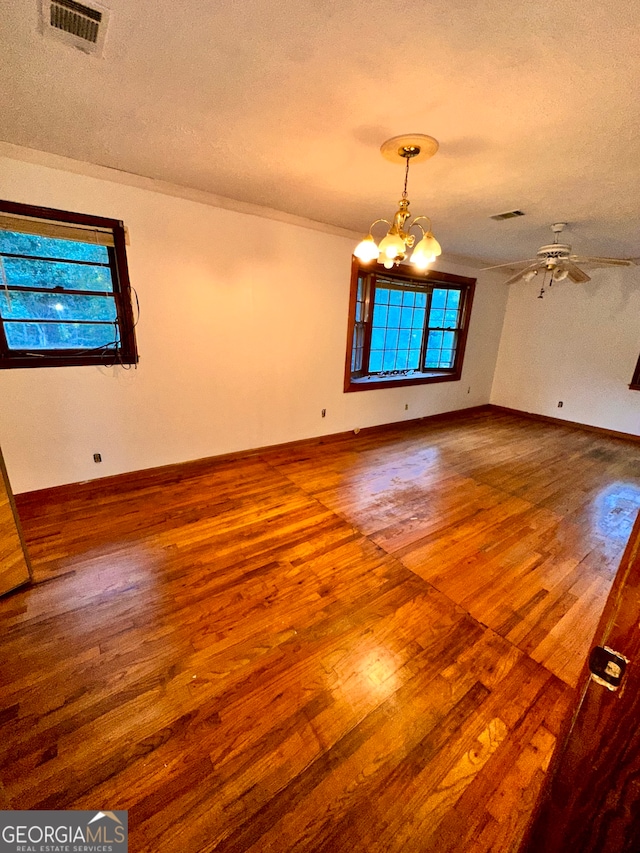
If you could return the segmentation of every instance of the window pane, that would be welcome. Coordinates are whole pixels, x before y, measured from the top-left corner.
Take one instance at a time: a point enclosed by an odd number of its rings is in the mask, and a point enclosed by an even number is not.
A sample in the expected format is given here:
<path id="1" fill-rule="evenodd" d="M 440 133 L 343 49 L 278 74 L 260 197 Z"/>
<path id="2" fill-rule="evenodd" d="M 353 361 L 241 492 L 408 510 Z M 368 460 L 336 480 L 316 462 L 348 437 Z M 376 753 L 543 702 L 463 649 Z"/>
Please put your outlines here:
<path id="1" fill-rule="evenodd" d="M 441 355 L 439 367 L 445 368 L 449 368 L 453 366 L 453 352 L 450 350 L 444 349 L 441 351 Z"/>
<path id="2" fill-rule="evenodd" d="M 48 324 L 11 322 L 3 324 L 9 348 L 13 350 L 37 350 L 95 348 L 113 343 L 115 335 L 113 325 L 69 324 L 46 323 Z"/>
<path id="3" fill-rule="evenodd" d="M 395 361 L 396 355 L 395 350 L 385 350 L 383 357 L 383 370 L 390 371 L 395 369 Z"/>
<path id="4" fill-rule="evenodd" d="M 457 309 L 459 305 L 460 301 L 460 291 L 456 289 L 449 289 L 447 292 L 447 301 L 446 305 L 447 309 Z"/>
<path id="5" fill-rule="evenodd" d="M 54 319 L 67 321 L 72 320 L 87 320 L 114 321 L 117 315 L 114 298 L 71 295 L 47 292 L 30 292 L 12 291 L 8 294 L 0 289 L 0 306 L 3 316 L 9 319 Z"/>
<path id="6" fill-rule="evenodd" d="M 416 307 L 425 308 L 427 299 L 426 293 L 422 292 L 416 292 L 415 297 L 415 303 Z"/>
<path id="7" fill-rule="evenodd" d="M 53 289 L 57 287 L 69 289 L 101 291 L 113 291 L 110 268 L 100 266 L 76 265 L 47 261 L 41 261 L 3 257 L 2 260 L 8 285 Z M 0 272 L 0 286 L 2 282 L 2 277 Z"/>
<path id="8" fill-rule="evenodd" d="M 397 349 L 398 345 L 399 332 L 398 329 L 391 329 L 391 328 L 387 330 L 385 337 L 385 342 L 384 344 L 385 350 L 393 350 Z"/>
<path id="9" fill-rule="evenodd" d="M 400 370 L 404 370 L 408 368 L 408 352 L 406 351 L 404 352 L 400 351 L 397 353 L 396 360 L 395 369 Z"/>
<path id="10" fill-rule="evenodd" d="M 433 290 L 432 297 L 432 308 L 439 309 L 444 309 L 446 304 L 447 290 L 437 288 Z"/>
<path id="11" fill-rule="evenodd" d="M 402 301 L 402 305 L 411 308 L 415 305 L 416 297 L 417 294 L 413 291 L 404 291 L 402 295 L 403 296 Z"/>
<path id="12" fill-rule="evenodd" d="M 373 323 L 374 327 L 379 326 L 385 327 L 387 323 L 387 319 L 388 309 L 385 305 L 380 305 L 376 302 L 374 307 L 373 318 Z M 378 295 L 378 292 L 376 292 L 376 300 Z"/>
<path id="13" fill-rule="evenodd" d="M 354 327 L 354 332 L 352 352 L 352 363 L 351 368 L 352 372 L 363 370 L 362 369 L 364 333 L 365 330 L 363 324 L 359 324 Z"/>
<path id="14" fill-rule="evenodd" d="M 429 326 L 439 328 L 443 327 L 444 323 L 444 310 L 432 309 L 430 312 L 429 322 Z"/>
<path id="15" fill-rule="evenodd" d="M 371 349 L 384 349 L 384 344 L 385 332 L 384 328 L 374 328 L 372 332 L 371 343 Z"/>
<path id="16" fill-rule="evenodd" d="M 398 341 L 397 346 L 399 350 L 406 350 L 409 348 L 411 340 L 411 331 L 408 329 L 401 329 L 398 337 Z"/>
<path id="17" fill-rule="evenodd" d="M 445 310 L 444 324 L 443 324 L 445 328 L 456 328 L 458 321 L 458 310 Z"/>
<path id="18" fill-rule="evenodd" d="M 402 328 L 410 328 L 413 324 L 413 308 L 409 307 L 403 307 L 401 310 L 401 315 L 400 324 Z"/>
<path id="19" fill-rule="evenodd" d="M 443 332 L 443 341 L 442 346 L 446 349 L 453 349 L 454 346 L 455 334 L 454 332 Z"/>
<path id="20" fill-rule="evenodd" d="M 429 349 L 438 349 L 442 346 L 443 336 L 443 332 L 438 332 L 432 331 L 429 332 L 428 341 L 427 345 Z"/>
<path id="21" fill-rule="evenodd" d="M 436 368 L 439 366 L 440 354 L 440 350 L 434 350 L 428 349 L 426 354 L 425 367 L 428 368 Z"/>
<path id="22" fill-rule="evenodd" d="M 375 295 L 375 305 L 388 305 L 389 301 L 389 290 L 384 288 L 376 288 Z"/>
<path id="23" fill-rule="evenodd" d="M 382 359 L 383 355 L 382 351 L 378 351 L 374 352 L 372 351 L 370 355 L 369 366 L 369 372 L 380 372 L 382 369 Z"/>
<path id="24" fill-rule="evenodd" d="M 400 306 L 402 303 L 402 295 L 403 297 L 402 291 L 393 289 L 389 291 L 389 305 Z"/>
<path id="25" fill-rule="evenodd" d="M 104 263 L 108 263 L 108 251 L 106 247 L 94 244 L 7 231 L 0 229 L 0 252 L 6 252 L 24 255 L 63 259 L 84 260 Z"/>
<path id="26" fill-rule="evenodd" d="M 388 312 L 387 325 L 391 327 L 399 327 L 400 323 L 400 308 L 396 306 L 390 305 Z"/>

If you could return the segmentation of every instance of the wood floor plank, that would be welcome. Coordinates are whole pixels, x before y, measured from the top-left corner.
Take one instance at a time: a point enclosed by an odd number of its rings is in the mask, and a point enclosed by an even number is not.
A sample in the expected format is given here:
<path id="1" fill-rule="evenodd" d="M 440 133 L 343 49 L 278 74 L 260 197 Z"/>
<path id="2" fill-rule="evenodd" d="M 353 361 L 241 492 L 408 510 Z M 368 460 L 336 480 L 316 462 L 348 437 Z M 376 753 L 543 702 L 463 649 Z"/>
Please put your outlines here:
<path id="1" fill-rule="evenodd" d="M 571 692 L 640 501 L 640 446 L 497 412 L 476 412 L 466 417 L 412 424 L 216 461 L 115 482 L 85 484 L 56 501 L 18 500 L 37 583 L 0 601 L 0 789 L 13 808 L 128 808 L 132 852 L 151 853 L 164 849 L 190 853 L 462 853 L 505 853 L 516 850 L 544 777 Z"/>

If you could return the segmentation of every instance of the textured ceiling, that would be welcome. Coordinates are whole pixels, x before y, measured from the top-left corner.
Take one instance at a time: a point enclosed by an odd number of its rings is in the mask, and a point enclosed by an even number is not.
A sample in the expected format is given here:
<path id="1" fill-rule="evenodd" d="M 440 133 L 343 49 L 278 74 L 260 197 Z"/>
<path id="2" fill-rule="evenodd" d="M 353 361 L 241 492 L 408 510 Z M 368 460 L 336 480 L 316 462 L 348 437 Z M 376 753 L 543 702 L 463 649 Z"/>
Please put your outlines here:
<path id="1" fill-rule="evenodd" d="M 408 189 L 414 214 L 428 213 L 445 252 L 501 262 L 531 256 L 541 243 L 551 242 L 550 223 L 561 220 L 571 223 L 564 237 L 581 254 L 640 257 L 640 50 L 640 4 L 615 0 L 526 0 L 432 0 L 428 3 L 333 0 L 103 0 L 112 11 L 103 59 L 93 58 L 39 34 L 38 0 L 13 0 L 4 4 L 0 24 L 2 78 L 0 136 L 5 141 L 261 205 L 356 231 L 366 231 L 372 218 L 391 215 L 402 188 L 403 170 L 380 157 L 379 146 L 387 137 L 410 132 L 431 134 L 441 142 L 437 156 L 412 168 Z M 517 207 L 527 216 L 499 223 L 488 216 Z"/>

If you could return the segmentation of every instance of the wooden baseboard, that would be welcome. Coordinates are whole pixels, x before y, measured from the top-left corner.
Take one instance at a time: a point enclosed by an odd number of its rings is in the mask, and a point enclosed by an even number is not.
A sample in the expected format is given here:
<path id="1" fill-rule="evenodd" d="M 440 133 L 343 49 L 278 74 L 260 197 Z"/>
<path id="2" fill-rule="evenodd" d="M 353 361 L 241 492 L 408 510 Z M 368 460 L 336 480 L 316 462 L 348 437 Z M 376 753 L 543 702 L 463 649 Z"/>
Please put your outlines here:
<path id="1" fill-rule="evenodd" d="M 335 442 L 355 439 L 354 430 L 288 442 L 176 463 L 83 481 L 15 494 L 15 499 L 18 511 L 58 501 L 73 499 L 86 499 L 136 487 L 143 488 L 161 481 L 166 484 L 203 472 L 213 465 L 256 456 L 268 451 L 319 446 L 329 441 Z M 492 407 L 488 404 L 475 406 L 422 417 L 358 429 L 360 437 L 421 425 L 470 417 L 488 411 Z"/>
<path id="2" fill-rule="evenodd" d="M 535 420 L 552 424 L 576 428 L 595 433 L 608 438 L 616 438 L 636 442 L 640 442 L 640 435 L 623 432 L 549 416 L 492 404 L 490 404 L 489 409 L 495 411 L 524 417 Z"/>

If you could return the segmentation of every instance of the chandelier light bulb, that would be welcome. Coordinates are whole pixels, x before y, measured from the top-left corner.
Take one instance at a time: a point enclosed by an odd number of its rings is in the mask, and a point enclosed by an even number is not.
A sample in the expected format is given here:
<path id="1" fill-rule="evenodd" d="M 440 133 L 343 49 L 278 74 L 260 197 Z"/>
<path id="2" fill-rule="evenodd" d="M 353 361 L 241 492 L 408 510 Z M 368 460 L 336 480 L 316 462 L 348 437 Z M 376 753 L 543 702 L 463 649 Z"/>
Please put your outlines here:
<path id="1" fill-rule="evenodd" d="M 413 252 L 410 260 L 418 269 L 426 269 L 428 265 L 435 261 L 437 256 L 441 254 L 441 249 L 440 245 L 431 232 L 428 232 L 416 246 Z"/>
<path id="2" fill-rule="evenodd" d="M 442 248 L 430 230 L 419 244 L 424 244 L 424 250 L 435 257 L 442 255 Z"/>
<path id="3" fill-rule="evenodd" d="M 394 259 L 399 255 L 403 254 L 405 249 L 405 242 L 399 234 L 393 234 L 389 232 L 380 243 L 379 248 L 380 253 L 390 259 Z"/>
<path id="4" fill-rule="evenodd" d="M 429 265 L 435 261 L 435 256 L 421 248 L 422 240 L 416 247 L 411 256 L 410 261 L 419 269 L 426 269 Z"/>
<path id="5" fill-rule="evenodd" d="M 393 268 L 394 263 L 393 259 L 391 259 L 387 258 L 384 262 L 383 264 L 384 268 L 389 269 Z"/>
<path id="6" fill-rule="evenodd" d="M 419 270 L 426 270 L 429 266 L 436 259 L 428 256 L 420 256 L 416 260 L 412 254 L 411 260 L 414 266 Z"/>
<path id="7" fill-rule="evenodd" d="M 354 255 L 363 262 L 368 262 L 378 259 L 380 251 L 371 234 L 368 234 L 358 245 L 354 251 Z"/>
<path id="8" fill-rule="evenodd" d="M 528 283 L 529 282 L 537 275 L 537 270 L 530 270 L 523 275 L 523 280 Z"/>
<path id="9" fill-rule="evenodd" d="M 552 278 L 554 282 L 564 281 L 568 276 L 569 273 L 568 270 L 557 267 L 552 274 Z"/>

